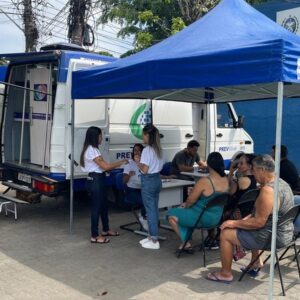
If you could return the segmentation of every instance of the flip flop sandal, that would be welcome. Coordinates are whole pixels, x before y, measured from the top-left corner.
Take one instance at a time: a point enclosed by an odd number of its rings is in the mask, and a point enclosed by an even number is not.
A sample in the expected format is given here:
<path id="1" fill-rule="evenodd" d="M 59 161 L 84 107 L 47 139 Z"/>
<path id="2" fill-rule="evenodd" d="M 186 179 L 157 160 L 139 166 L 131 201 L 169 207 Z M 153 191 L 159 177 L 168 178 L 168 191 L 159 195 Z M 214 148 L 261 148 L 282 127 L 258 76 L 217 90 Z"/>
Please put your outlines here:
<path id="1" fill-rule="evenodd" d="M 204 277 L 208 280 L 221 283 L 228 284 L 232 283 L 233 279 L 231 280 L 221 279 L 215 274 L 217 273 L 208 273 L 206 277 Z"/>
<path id="2" fill-rule="evenodd" d="M 110 241 L 109 239 L 105 237 L 102 241 L 100 238 L 95 238 L 93 241 L 91 238 L 90 242 L 96 244 L 106 244 L 110 242 Z"/>
<path id="3" fill-rule="evenodd" d="M 111 237 L 120 236 L 119 232 L 115 231 L 116 232 L 109 232 L 102 234 L 104 233 L 100 234 L 104 237 L 113 236 Z"/>
<path id="4" fill-rule="evenodd" d="M 183 249 L 182 252 L 189 254 L 194 254 L 195 250 L 191 247 L 187 247 Z M 178 254 L 181 250 L 182 249 L 178 248 L 175 253 Z"/>
<path id="5" fill-rule="evenodd" d="M 254 278 L 258 276 L 260 272 L 260 269 L 256 268 L 252 269 L 251 269 L 247 271 L 247 274 L 252 277 L 254 277 Z M 239 269 L 243 272 L 245 271 L 246 267 L 242 267 Z"/>

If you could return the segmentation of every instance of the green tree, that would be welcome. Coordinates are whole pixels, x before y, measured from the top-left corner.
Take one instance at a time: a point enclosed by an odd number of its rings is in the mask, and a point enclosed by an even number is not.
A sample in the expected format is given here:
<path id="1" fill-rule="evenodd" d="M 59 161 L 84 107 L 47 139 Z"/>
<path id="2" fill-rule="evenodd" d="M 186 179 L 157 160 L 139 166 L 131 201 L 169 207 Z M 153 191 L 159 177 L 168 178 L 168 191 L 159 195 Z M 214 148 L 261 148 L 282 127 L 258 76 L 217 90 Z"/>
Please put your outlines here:
<path id="1" fill-rule="evenodd" d="M 179 6 L 177 1 L 171 0 L 101 0 L 97 2 L 103 12 L 99 22 L 103 24 L 113 21 L 118 23 L 123 27 L 118 33 L 119 38 L 120 37 L 134 36 L 134 42 L 135 50 L 128 53 L 139 51 L 166 38 L 172 34 L 173 32 L 181 30 L 188 23 L 180 21 L 182 20 Z"/>
<path id="2" fill-rule="evenodd" d="M 110 52 L 106 51 L 98 51 L 97 54 L 104 55 L 105 56 L 114 57 Z"/>
<path id="3" fill-rule="evenodd" d="M 134 49 L 122 55 L 122 57 L 130 55 L 150 46 L 174 34 L 200 18 L 216 5 L 218 4 L 220 0 L 98 0 L 98 5 L 102 11 L 102 15 L 98 21 L 102 24 L 110 22 L 115 22 L 120 24 L 122 28 L 118 33 L 118 37 L 123 37 L 134 36 Z M 248 0 L 249 3 L 253 5 L 268 0 Z"/>

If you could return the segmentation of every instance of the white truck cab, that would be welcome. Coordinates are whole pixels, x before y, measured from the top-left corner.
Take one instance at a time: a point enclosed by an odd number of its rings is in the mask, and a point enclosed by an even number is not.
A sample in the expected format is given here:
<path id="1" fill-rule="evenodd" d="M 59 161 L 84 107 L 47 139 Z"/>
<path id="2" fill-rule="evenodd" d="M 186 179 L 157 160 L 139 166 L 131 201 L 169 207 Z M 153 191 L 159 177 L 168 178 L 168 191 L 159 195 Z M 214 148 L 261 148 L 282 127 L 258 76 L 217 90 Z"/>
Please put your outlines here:
<path id="1" fill-rule="evenodd" d="M 130 158 L 131 152 L 131 148 L 133 144 L 142 142 L 142 127 L 152 119 L 153 124 L 159 129 L 161 137 L 161 143 L 164 150 L 164 157 L 166 161 L 171 161 L 176 153 L 181 149 L 184 149 L 190 140 L 195 139 L 200 142 L 199 152 L 201 159 L 205 160 L 207 156 L 210 152 L 217 151 L 221 153 L 227 165 L 235 152 L 242 151 L 249 153 L 253 153 L 253 141 L 249 134 L 244 130 L 242 122 L 242 117 L 238 117 L 231 103 L 205 104 L 156 100 L 136 100 L 110 99 L 109 103 L 110 109 L 109 119 L 110 143 L 109 149 L 111 159 Z"/>

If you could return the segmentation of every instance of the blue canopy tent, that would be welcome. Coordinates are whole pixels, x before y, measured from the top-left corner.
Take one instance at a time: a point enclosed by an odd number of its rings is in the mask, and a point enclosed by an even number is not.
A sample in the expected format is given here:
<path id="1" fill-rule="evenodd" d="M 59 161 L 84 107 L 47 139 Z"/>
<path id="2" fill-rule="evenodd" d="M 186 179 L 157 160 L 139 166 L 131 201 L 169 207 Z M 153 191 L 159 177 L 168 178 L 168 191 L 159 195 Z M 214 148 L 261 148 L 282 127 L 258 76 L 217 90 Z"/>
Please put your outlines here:
<path id="1" fill-rule="evenodd" d="M 215 87 L 214 92 L 215 101 L 226 101 L 263 98 L 270 98 L 277 94 L 277 82 L 299 83 L 300 73 L 297 75 L 298 60 L 300 52 L 300 39 L 272 21 L 241 0 L 224 0 L 214 9 L 202 18 L 177 34 L 141 52 L 124 59 L 116 61 L 107 65 L 86 70 L 74 72 L 72 98 L 76 98 L 127 97 L 188 101 L 207 101 L 204 87 Z M 292 85 L 286 90 L 288 97 L 299 93 L 300 89 L 297 85 Z"/>
<path id="2" fill-rule="evenodd" d="M 276 146 L 275 161 L 276 182 L 274 196 L 272 239 L 272 254 L 270 268 L 270 279 L 269 298 L 272 299 L 276 240 L 278 196 L 278 181 L 280 154 L 283 97 L 300 97 L 300 38 L 281 27 L 257 11 L 242 0 L 223 0 L 220 4 L 202 18 L 177 34 L 141 52 L 124 59 L 99 67 L 73 72 L 72 99 L 111 98 L 133 98 L 196 102 L 220 102 L 277 98 Z"/>

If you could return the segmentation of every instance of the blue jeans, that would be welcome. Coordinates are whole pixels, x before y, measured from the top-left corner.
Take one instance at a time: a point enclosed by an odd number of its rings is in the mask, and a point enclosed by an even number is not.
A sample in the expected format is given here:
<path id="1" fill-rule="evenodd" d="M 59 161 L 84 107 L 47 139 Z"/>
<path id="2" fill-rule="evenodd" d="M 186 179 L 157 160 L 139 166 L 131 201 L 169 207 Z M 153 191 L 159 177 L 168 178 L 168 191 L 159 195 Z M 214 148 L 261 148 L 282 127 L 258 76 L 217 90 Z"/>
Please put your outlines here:
<path id="1" fill-rule="evenodd" d="M 105 173 L 93 173 L 89 174 L 89 179 L 87 179 L 86 188 L 90 196 L 91 200 L 91 237 L 97 237 L 99 234 L 98 230 L 99 220 L 99 216 L 101 217 L 102 225 L 102 229 L 105 233 L 109 230 L 108 209 L 107 197 L 106 196 L 105 177 Z"/>
<path id="2" fill-rule="evenodd" d="M 146 211 L 149 230 L 149 236 L 154 240 L 158 240 L 158 234 L 159 214 L 158 209 L 159 193 L 162 187 L 162 184 L 159 173 L 152 174 L 141 174 L 141 188 L 142 198 Z"/>

